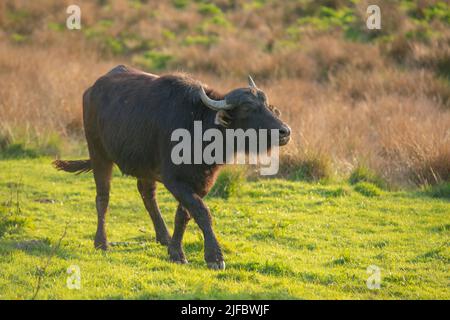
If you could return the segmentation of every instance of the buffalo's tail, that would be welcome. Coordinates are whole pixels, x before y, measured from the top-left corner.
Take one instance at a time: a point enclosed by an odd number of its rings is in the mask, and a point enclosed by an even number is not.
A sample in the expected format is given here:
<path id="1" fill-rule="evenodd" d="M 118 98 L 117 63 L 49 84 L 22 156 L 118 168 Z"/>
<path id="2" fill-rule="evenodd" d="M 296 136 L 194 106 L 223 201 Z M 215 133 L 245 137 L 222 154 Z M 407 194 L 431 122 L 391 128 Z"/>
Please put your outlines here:
<path id="1" fill-rule="evenodd" d="M 57 170 L 61 170 L 64 171 L 78 174 L 88 172 L 92 170 L 92 167 L 91 160 L 72 160 L 74 161 L 66 160 L 54 160 L 52 164 Z"/>

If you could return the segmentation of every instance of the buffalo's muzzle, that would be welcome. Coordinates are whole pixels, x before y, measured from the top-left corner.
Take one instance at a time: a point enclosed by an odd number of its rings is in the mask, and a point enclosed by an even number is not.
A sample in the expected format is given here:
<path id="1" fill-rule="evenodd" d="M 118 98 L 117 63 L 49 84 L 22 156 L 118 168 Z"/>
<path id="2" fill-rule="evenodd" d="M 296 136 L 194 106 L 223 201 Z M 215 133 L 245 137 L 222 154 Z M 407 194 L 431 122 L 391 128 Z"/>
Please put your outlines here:
<path id="1" fill-rule="evenodd" d="M 290 126 L 284 125 L 279 129 L 279 145 L 281 146 L 285 145 L 290 141 L 290 137 L 291 131 L 289 127 Z"/>

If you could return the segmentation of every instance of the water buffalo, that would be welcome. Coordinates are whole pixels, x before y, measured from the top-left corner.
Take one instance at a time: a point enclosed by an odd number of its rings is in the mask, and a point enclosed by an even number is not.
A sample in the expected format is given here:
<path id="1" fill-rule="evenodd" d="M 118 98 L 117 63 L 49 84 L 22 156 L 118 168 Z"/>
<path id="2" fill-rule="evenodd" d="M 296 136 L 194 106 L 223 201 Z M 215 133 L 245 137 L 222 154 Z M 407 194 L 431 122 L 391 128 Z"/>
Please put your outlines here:
<path id="1" fill-rule="evenodd" d="M 182 239 L 188 222 L 192 216 L 204 235 L 204 256 L 209 268 L 216 269 L 224 269 L 225 265 L 222 252 L 212 228 L 210 212 L 202 199 L 214 184 L 220 164 L 174 164 L 171 160 L 171 150 L 174 144 L 171 140 L 171 133 L 178 128 L 184 128 L 192 132 L 194 121 L 202 121 L 203 129 L 216 128 L 222 131 L 226 128 L 259 129 L 279 129 L 279 146 L 288 143 L 290 136 L 290 128 L 280 120 L 275 109 L 269 105 L 265 93 L 257 87 L 249 75 L 249 87 L 235 89 L 224 96 L 185 74 L 170 74 L 159 76 L 132 69 L 121 65 L 116 67 L 96 81 L 94 85 L 86 90 L 83 96 L 83 121 L 90 159 L 74 161 L 55 160 L 54 165 L 57 169 L 77 173 L 93 171 L 96 187 L 96 206 L 98 217 L 98 224 L 94 243 L 96 248 L 106 250 L 108 245 L 105 227 L 106 214 L 109 201 L 111 175 L 113 164 L 117 165 L 123 173 L 137 178 L 137 187 L 154 225 L 157 241 L 166 246 L 171 260 L 178 263 L 187 263 L 182 247 Z M 156 181 L 162 182 L 179 203 L 176 213 L 174 231 L 171 237 L 158 207 L 155 195 Z"/>

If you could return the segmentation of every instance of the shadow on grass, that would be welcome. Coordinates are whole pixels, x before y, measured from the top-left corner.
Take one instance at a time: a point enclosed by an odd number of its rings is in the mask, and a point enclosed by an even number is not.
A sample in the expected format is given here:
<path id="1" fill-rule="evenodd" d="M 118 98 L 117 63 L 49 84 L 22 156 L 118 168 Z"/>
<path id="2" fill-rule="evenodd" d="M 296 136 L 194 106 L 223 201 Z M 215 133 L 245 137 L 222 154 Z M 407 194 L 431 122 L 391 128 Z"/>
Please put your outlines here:
<path id="1" fill-rule="evenodd" d="M 49 239 L 45 238 L 46 239 L 39 239 L 19 240 L 15 241 L 9 240 L 0 240 L 0 252 L 7 254 L 16 251 L 21 251 L 29 255 L 37 257 L 46 257 L 53 254 L 54 246 Z M 54 253 L 55 256 L 62 259 L 72 259 L 78 257 L 73 252 L 61 246 Z"/>
<path id="2" fill-rule="evenodd" d="M 410 261 L 416 263 L 420 262 L 441 261 L 447 264 L 449 264 L 450 262 L 450 258 L 446 257 L 444 252 L 444 247 L 440 247 L 428 251 L 422 254 L 418 255 L 413 259 Z"/>

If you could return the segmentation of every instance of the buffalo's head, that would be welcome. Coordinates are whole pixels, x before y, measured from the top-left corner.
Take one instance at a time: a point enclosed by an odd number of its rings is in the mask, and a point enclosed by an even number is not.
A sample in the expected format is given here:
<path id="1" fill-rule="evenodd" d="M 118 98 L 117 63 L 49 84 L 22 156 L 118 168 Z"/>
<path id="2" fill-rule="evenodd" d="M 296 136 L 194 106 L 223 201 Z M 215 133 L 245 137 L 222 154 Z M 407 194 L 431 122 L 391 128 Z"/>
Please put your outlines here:
<path id="1" fill-rule="evenodd" d="M 208 97 L 202 86 L 200 92 L 200 98 L 205 105 L 213 110 L 217 111 L 215 121 L 216 125 L 232 129 L 255 129 L 258 133 L 260 129 L 267 129 L 269 134 L 272 128 L 279 130 L 279 146 L 285 145 L 289 142 L 291 130 L 287 124 L 280 120 L 281 112 L 269 103 L 267 95 L 260 89 L 256 85 L 251 76 L 248 76 L 249 87 L 236 89 L 226 94 L 223 100 L 214 100 Z"/>

